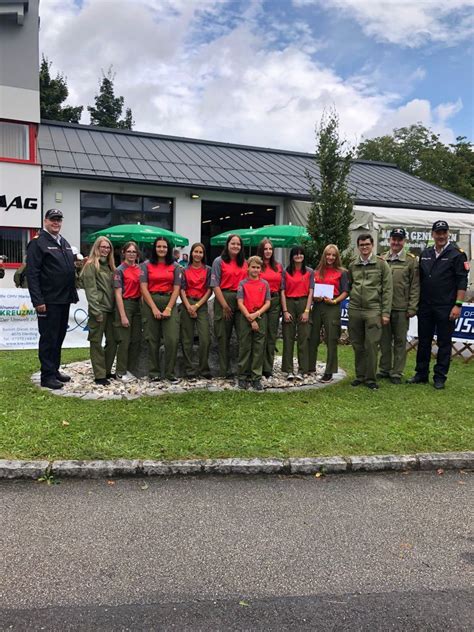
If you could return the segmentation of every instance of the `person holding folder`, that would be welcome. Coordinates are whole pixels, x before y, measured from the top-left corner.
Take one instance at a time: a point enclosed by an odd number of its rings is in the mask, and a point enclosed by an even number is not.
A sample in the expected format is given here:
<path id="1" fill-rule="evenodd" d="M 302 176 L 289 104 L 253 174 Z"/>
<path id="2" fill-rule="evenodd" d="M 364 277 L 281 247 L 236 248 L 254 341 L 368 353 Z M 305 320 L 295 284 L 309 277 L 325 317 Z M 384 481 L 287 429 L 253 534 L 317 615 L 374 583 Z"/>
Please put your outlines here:
<path id="1" fill-rule="evenodd" d="M 309 371 L 315 373 L 318 349 L 321 338 L 321 330 L 324 326 L 325 338 L 327 349 L 327 359 L 324 373 L 320 380 L 322 382 L 330 382 L 338 369 L 338 343 L 341 333 L 341 303 L 348 295 L 348 273 L 342 266 L 340 254 L 338 247 L 332 243 L 325 247 L 319 264 L 314 273 L 314 296 L 312 310 L 312 325 L 309 346 Z"/>

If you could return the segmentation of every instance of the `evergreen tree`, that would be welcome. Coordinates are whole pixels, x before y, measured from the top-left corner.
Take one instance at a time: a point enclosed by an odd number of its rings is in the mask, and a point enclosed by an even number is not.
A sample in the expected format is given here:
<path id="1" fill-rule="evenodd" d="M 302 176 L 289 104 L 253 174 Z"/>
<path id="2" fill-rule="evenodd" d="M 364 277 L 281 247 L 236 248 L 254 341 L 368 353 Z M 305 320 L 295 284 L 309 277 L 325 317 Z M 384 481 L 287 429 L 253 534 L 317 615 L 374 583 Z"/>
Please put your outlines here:
<path id="1" fill-rule="evenodd" d="M 124 96 L 115 97 L 114 82 L 115 76 L 110 67 L 106 75 L 102 71 L 102 79 L 99 88 L 99 94 L 95 96 L 95 107 L 89 105 L 87 108 L 90 113 L 91 120 L 90 121 L 91 125 L 95 125 L 104 127 L 126 129 L 132 129 L 134 123 L 131 109 L 127 108 L 125 114 L 125 118 L 121 120 L 120 117 L 122 113 L 124 105 Z"/>
<path id="2" fill-rule="evenodd" d="M 331 243 L 337 245 L 343 255 L 345 262 L 350 261 L 351 257 L 349 252 L 350 242 L 350 225 L 353 218 L 353 199 L 348 190 L 348 178 L 351 166 L 352 154 L 345 140 L 341 140 L 339 134 L 339 118 L 335 109 L 323 114 L 320 124 L 316 131 L 317 146 L 315 159 L 320 171 L 320 183 L 306 171 L 306 176 L 309 182 L 311 199 L 311 208 L 308 214 L 307 229 L 311 239 L 305 243 L 308 264 L 314 267 L 319 261 L 325 246 Z"/>
<path id="3" fill-rule="evenodd" d="M 51 78 L 50 70 L 52 64 L 43 54 L 40 69 L 39 77 L 40 89 L 40 114 L 42 119 L 78 123 L 82 114 L 83 106 L 63 106 L 62 103 L 67 99 L 68 95 L 67 80 L 62 74 L 58 73 L 55 78 Z"/>

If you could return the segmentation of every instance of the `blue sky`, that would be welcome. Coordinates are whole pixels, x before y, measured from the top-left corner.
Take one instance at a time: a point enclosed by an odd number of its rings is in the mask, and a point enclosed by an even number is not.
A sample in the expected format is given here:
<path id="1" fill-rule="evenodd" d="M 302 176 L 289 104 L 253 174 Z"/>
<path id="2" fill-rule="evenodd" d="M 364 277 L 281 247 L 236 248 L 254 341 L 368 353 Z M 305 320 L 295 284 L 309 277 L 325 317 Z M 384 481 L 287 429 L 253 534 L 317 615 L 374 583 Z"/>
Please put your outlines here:
<path id="1" fill-rule="evenodd" d="M 137 130 L 307 151 L 314 150 L 314 129 L 326 107 L 336 107 L 344 136 L 352 143 L 420 121 L 441 135 L 444 142 L 452 142 L 458 134 L 473 139 L 473 0 L 114 0 L 42 0 L 40 6 L 41 19 L 40 48 L 53 63 L 53 68 L 67 75 L 71 104 L 92 104 L 101 70 L 114 66 L 116 90 L 132 109 Z M 89 122 L 85 113 L 82 122 Z"/>

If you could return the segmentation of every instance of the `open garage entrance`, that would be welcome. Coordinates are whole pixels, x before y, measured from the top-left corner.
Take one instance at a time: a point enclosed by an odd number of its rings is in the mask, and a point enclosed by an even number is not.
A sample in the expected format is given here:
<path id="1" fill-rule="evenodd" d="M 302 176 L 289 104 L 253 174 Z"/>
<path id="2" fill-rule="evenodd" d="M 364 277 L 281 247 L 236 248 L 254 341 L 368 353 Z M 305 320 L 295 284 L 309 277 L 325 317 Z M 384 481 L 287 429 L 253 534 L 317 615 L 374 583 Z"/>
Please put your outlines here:
<path id="1" fill-rule="evenodd" d="M 201 207 L 201 239 L 205 246 L 208 254 L 208 262 L 212 262 L 214 258 L 221 254 L 222 247 L 211 247 L 210 240 L 213 236 L 229 230 L 249 227 L 258 228 L 267 225 L 275 224 L 276 214 L 276 207 L 269 205 L 259 205 L 243 203 L 233 203 L 203 200 Z"/>

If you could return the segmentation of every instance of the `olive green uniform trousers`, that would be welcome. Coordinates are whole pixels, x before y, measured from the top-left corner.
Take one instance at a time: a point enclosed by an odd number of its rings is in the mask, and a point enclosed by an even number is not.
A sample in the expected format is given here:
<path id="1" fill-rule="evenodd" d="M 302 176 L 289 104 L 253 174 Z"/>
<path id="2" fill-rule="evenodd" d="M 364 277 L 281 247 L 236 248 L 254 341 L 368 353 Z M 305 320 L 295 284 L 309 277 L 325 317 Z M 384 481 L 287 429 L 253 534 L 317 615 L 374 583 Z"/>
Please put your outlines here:
<path id="1" fill-rule="evenodd" d="M 88 338 L 90 345 L 90 354 L 91 362 L 95 379 L 102 379 L 111 373 L 117 347 L 116 333 L 114 323 L 114 312 L 102 312 L 103 320 L 99 322 L 94 315 L 89 315 L 88 324 L 89 333 Z M 102 340 L 105 334 L 105 344 L 103 348 L 102 344 Z"/>
<path id="2" fill-rule="evenodd" d="M 128 371 L 133 372 L 137 367 L 141 344 L 142 330 L 141 308 L 140 310 L 141 299 L 123 299 L 124 309 L 129 322 L 129 327 L 122 327 L 121 322 L 120 315 L 117 308 L 115 316 L 116 336 L 118 343 L 116 367 L 117 374 L 123 375 Z"/>
<path id="3" fill-rule="evenodd" d="M 375 382 L 376 380 L 378 349 L 382 333 L 381 314 L 379 310 L 358 310 L 349 308 L 349 323 L 348 328 L 350 341 L 354 350 L 355 358 L 355 366 L 356 378 L 364 382 Z"/>
<path id="4" fill-rule="evenodd" d="M 191 318 L 183 304 L 181 307 L 180 321 L 181 339 L 185 375 L 189 377 L 194 377 L 196 373 L 193 367 L 193 355 L 192 351 L 194 338 L 195 327 L 196 329 L 199 341 L 198 364 L 198 375 L 203 375 L 205 376 L 210 374 L 209 361 L 210 337 L 208 308 L 207 303 L 197 310 L 197 319 Z M 189 303 L 193 305 L 199 300 L 188 296 Z"/>
<path id="5" fill-rule="evenodd" d="M 238 375 L 239 379 L 249 379 L 252 381 L 258 381 L 262 375 L 265 349 L 267 325 L 267 315 L 265 312 L 257 321 L 259 327 L 259 331 L 253 331 L 250 323 L 242 315 L 239 322 L 239 344 Z"/>
<path id="6" fill-rule="evenodd" d="M 390 317 L 390 323 L 382 328 L 382 333 L 380 347 L 381 353 L 379 365 L 379 372 L 391 377 L 402 377 L 406 362 L 406 338 L 409 325 L 409 321 L 406 311 L 398 311 L 392 310 Z"/>
<path id="7" fill-rule="evenodd" d="M 179 315 L 176 303 L 169 318 L 159 320 L 154 318 L 152 311 L 144 301 L 142 313 L 144 334 L 148 344 L 149 350 L 149 378 L 157 378 L 161 377 L 161 373 L 159 361 L 159 352 L 162 338 L 164 345 L 165 379 L 171 379 L 175 378 L 175 368 L 177 355 L 179 335 Z M 171 294 L 150 293 L 157 308 L 163 312 L 168 304 Z"/>
<path id="8" fill-rule="evenodd" d="M 321 328 L 324 327 L 325 336 L 324 336 L 327 347 L 327 358 L 325 370 L 325 374 L 333 374 L 338 372 L 338 344 L 341 333 L 341 308 L 340 304 L 334 305 L 321 302 L 314 302 L 312 308 L 312 321 L 310 338 L 309 343 L 309 371 L 316 371 L 317 356 L 321 338 Z"/>
<path id="9" fill-rule="evenodd" d="M 280 296 L 279 295 L 271 297 L 271 304 L 269 309 L 266 313 L 267 318 L 265 347 L 263 365 L 263 372 L 272 374 L 273 370 L 274 361 L 278 331 L 281 313 L 281 305 Z"/>
<path id="10" fill-rule="evenodd" d="M 216 298 L 214 302 L 214 330 L 218 345 L 219 363 L 219 375 L 226 378 L 230 373 L 230 342 L 234 326 L 238 336 L 239 333 L 239 326 L 240 314 L 237 303 L 237 293 L 229 290 L 223 290 L 222 293 L 228 305 L 233 311 L 233 317 L 229 320 L 224 320 L 223 309 Z"/>
<path id="11" fill-rule="evenodd" d="M 307 302 L 307 296 L 297 298 L 286 298 L 287 308 L 292 317 L 292 322 L 282 324 L 283 347 L 282 362 L 282 371 L 287 373 L 294 372 L 293 361 L 294 343 L 297 342 L 297 351 L 299 372 L 303 374 L 307 373 L 309 369 L 309 340 L 311 325 L 310 320 L 305 323 L 300 322 L 300 317 L 304 312 Z"/>

